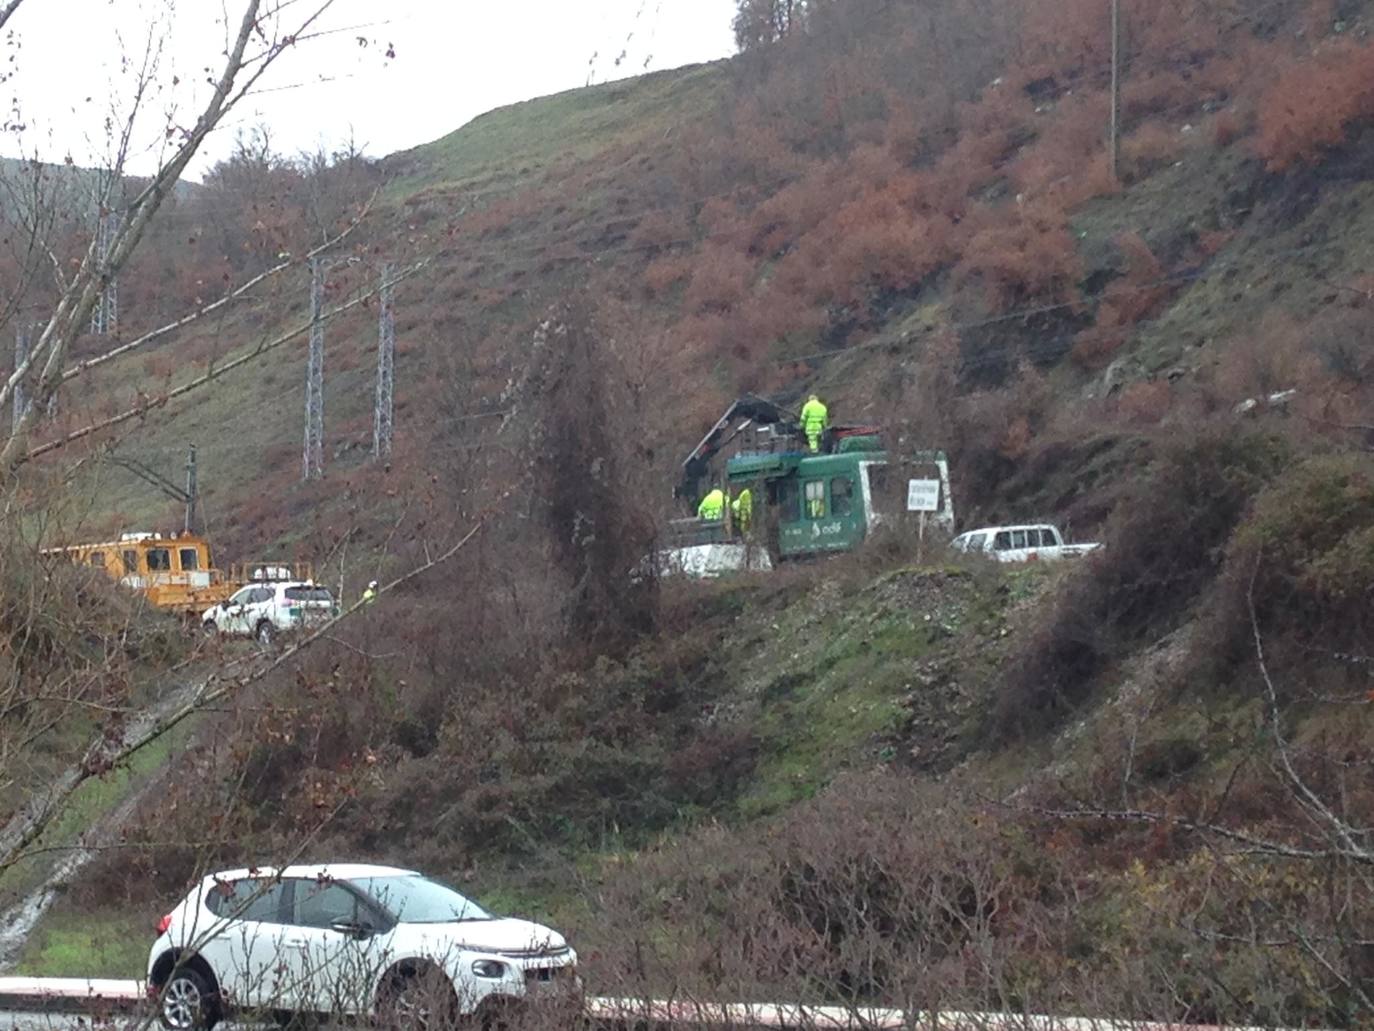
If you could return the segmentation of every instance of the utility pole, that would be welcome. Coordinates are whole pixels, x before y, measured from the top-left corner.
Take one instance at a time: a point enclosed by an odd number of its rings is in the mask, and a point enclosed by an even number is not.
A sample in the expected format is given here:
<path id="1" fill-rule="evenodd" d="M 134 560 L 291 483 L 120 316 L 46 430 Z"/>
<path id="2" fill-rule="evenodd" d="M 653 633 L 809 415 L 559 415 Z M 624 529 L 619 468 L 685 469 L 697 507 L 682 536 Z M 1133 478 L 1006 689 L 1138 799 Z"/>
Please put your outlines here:
<path id="1" fill-rule="evenodd" d="M 12 396 L 13 407 L 12 424 L 12 432 L 18 432 L 20 423 L 27 411 L 28 403 L 22 379 L 15 384 Z M 16 326 L 15 357 L 15 370 L 21 368 L 28 357 L 30 342 L 28 328 L 21 324 Z"/>
<path id="2" fill-rule="evenodd" d="M 108 260 L 117 227 L 115 212 L 100 212 L 97 217 L 95 252 L 100 276 L 104 281 L 101 293 L 92 312 L 91 332 L 96 335 L 110 335 L 116 333 L 118 318 L 118 303 L 117 282 L 109 275 Z"/>
<path id="3" fill-rule="evenodd" d="M 197 450 L 195 444 L 189 446 L 186 468 L 186 503 L 184 525 L 184 532 L 188 534 L 193 533 L 195 528 L 195 510 L 197 502 Z"/>
<path id="4" fill-rule="evenodd" d="M 392 264 L 383 264 L 381 274 L 378 361 L 375 394 L 373 455 L 376 460 L 389 460 L 392 448 L 395 333 L 393 303 Z"/>
<path id="5" fill-rule="evenodd" d="M 325 267 L 323 260 L 317 256 L 311 262 L 310 308 L 311 320 L 307 368 L 303 470 L 303 481 L 321 479 L 323 463 L 323 365 L 324 359 L 323 286 Z"/>
<path id="6" fill-rule="evenodd" d="M 1111 101 L 1109 155 L 1110 176 L 1114 182 L 1118 180 L 1120 143 L 1121 87 L 1121 37 L 1120 0 L 1110 0 L 1111 11 Z"/>

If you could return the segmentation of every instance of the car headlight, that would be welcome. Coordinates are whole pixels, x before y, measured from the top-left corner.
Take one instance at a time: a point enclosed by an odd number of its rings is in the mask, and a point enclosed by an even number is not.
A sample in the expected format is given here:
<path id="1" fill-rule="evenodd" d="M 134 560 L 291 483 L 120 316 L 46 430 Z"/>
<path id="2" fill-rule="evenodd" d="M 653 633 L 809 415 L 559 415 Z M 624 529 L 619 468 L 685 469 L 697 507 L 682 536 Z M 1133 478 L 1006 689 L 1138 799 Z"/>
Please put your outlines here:
<path id="1" fill-rule="evenodd" d="M 505 964 L 495 960 L 487 959 L 478 959 L 473 962 L 471 968 L 474 975 L 483 978 L 497 980 L 505 977 L 507 968 Z"/>

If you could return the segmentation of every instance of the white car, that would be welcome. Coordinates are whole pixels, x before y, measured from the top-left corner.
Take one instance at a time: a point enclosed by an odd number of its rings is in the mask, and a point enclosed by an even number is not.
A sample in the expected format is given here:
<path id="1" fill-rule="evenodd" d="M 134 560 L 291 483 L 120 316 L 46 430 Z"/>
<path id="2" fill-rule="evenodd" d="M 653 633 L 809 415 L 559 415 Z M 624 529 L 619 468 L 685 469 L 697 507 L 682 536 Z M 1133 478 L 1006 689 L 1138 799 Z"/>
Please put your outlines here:
<path id="1" fill-rule="evenodd" d="M 326 621 L 338 612 L 329 588 L 306 581 L 274 581 L 256 583 L 243 587 L 228 599 L 205 610 L 202 617 L 202 628 L 208 632 L 228 635 L 253 637 L 268 646 L 279 632 L 296 630 L 309 625 Z"/>
<path id="2" fill-rule="evenodd" d="M 1097 543 L 1066 544 L 1057 528 L 1048 524 L 989 527 L 962 533 L 951 542 L 952 548 L 968 553 L 986 554 L 998 561 L 1007 563 L 1076 558 L 1101 548 Z"/>
<path id="3" fill-rule="evenodd" d="M 229 871 L 208 877 L 162 920 L 148 961 L 147 992 L 157 1003 L 161 1024 L 170 1031 L 205 1030 L 232 1013 L 271 1013 L 283 1022 L 297 1014 L 372 1017 L 386 1026 L 432 1028 L 470 1017 L 498 1020 L 502 1011 L 538 997 L 553 1004 L 582 1006 L 576 954 L 556 931 L 526 920 L 494 917 L 459 892 L 412 870 L 352 864 Z"/>

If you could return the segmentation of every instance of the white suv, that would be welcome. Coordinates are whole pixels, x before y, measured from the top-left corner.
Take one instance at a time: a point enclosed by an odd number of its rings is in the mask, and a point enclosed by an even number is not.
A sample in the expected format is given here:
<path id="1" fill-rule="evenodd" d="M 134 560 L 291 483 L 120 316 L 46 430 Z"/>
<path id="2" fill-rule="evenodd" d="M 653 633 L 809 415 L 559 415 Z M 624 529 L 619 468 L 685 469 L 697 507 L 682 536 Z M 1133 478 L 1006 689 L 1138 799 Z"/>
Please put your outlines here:
<path id="1" fill-rule="evenodd" d="M 205 610 L 202 617 L 202 626 L 207 632 L 231 635 L 255 637 L 262 644 L 269 645 L 278 632 L 295 630 L 308 625 L 326 621 L 337 613 L 333 597 L 328 588 L 306 581 L 277 581 L 251 584 L 239 590 L 228 599 Z"/>
<path id="2" fill-rule="evenodd" d="M 160 922 L 148 965 L 148 995 L 157 1001 L 162 1025 L 172 1031 L 207 1030 L 231 1012 L 271 1013 L 283 1022 L 295 1014 L 376 1017 L 386 1026 L 436 1028 L 467 1017 L 502 1020 L 502 1011 L 538 997 L 553 1005 L 582 1007 L 576 954 L 560 935 L 544 926 L 519 919 L 494 917 L 455 890 L 410 870 L 368 865 L 332 865 L 230 871 L 208 877 Z"/>

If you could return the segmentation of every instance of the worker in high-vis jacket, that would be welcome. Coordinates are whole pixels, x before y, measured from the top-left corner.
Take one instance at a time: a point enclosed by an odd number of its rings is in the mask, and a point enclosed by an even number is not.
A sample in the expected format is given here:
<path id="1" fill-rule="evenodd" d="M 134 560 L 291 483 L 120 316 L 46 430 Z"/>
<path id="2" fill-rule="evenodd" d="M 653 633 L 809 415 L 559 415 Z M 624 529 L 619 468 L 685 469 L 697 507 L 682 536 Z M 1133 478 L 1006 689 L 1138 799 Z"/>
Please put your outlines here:
<path id="1" fill-rule="evenodd" d="M 719 488 L 715 488 L 704 497 L 698 507 L 698 517 L 707 521 L 720 521 L 724 519 L 726 502 L 724 492 Z"/>
<path id="2" fill-rule="evenodd" d="M 752 519 L 752 491 L 746 486 L 731 503 L 732 514 L 735 525 L 741 533 L 748 533 Z"/>
<path id="3" fill-rule="evenodd" d="M 816 394 L 811 394 L 808 401 L 801 410 L 801 424 L 808 441 L 810 451 L 815 454 L 819 451 L 821 438 L 824 432 L 828 427 L 828 409 Z"/>

